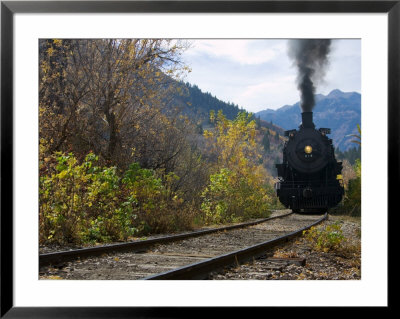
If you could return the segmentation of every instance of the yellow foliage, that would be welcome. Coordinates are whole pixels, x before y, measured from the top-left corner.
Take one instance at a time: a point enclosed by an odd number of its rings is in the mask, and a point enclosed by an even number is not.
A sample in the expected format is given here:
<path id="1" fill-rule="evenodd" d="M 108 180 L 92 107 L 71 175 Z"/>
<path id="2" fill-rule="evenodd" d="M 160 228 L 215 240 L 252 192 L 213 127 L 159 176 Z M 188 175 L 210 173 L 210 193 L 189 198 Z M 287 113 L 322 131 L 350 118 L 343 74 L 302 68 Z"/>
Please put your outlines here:
<path id="1" fill-rule="evenodd" d="M 235 120 L 229 121 L 220 110 L 216 115 L 212 112 L 209 117 L 215 121 L 215 130 L 205 130 L 203 134 L 207 141 L 209 149 L 217 159 L 214 165 L 215 174 L 210 175 L 210 184 L 203 193 L 203 200 L 202 209 L 209 222 L 215 222 L 232 221 L 238 218 L 261 217 L 268 215 L 271 198 L 270 191 L 267 187 L 267 179 L 269 175 L 263 166 L 259 164 L 260 155 L 255 141 L 256 131 L 256 122 L 251 120 L 251 116 L 245 113 L 240 113 Z"/>
<path id="2" fill-rule="evenodd" d="M 44 277 L 44 279 L 57 280 L 63 280 L 63 278 L 59 276 L 55 275 L 49 275 L 51 276 Z"/>

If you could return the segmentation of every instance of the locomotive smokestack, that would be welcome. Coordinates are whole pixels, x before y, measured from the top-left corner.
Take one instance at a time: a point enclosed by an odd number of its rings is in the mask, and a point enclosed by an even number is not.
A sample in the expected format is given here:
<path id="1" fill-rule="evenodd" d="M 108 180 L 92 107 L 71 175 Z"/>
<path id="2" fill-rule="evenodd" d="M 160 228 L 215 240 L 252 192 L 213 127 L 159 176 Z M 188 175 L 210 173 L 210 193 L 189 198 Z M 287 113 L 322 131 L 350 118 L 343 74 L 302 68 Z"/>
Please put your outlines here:
<path id="1" fill-rule="evenodd" d="M 302 123 L 300 127 L 305 128 L 315 128 L 315 126 L 313 122 L 313 112 L 302 112 Z"/>
<path id="2" fill-rule="evenodd" d="M 290 58 L 293 59 L 294 63 L 298 70 L 297 79 L 297 84 L 301 97 L 301 107 L 303 112 L 311 112 L 315 104 L 315 100 L 314 96 L 315 92 L 315 84 L 322 80 L 325 72 L 325 69 L 328 63 L 328 57 L 330 52 L 331 40 L 327 39 L 294 39 L 289 41 L 288 53 Z M 312 121 L 312 114 L 311 116 L 311 123 Z"/>

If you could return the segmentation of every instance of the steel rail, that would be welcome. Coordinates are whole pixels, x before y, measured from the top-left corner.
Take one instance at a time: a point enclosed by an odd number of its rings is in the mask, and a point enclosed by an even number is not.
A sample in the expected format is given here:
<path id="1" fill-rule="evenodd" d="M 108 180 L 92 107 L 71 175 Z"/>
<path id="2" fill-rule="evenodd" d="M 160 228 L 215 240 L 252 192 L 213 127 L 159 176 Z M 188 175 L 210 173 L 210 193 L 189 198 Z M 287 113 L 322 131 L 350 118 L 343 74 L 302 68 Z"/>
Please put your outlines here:
<path id="1" fill-rule="evenodd" d="M 258 257 L 265 254 L 266 249 L 269 249 L 283 242 L 286 242 L 299 235 L 304 231 L 318 224 L 327 219 L 328 215 L 326 212 L 324 216 L 315 222 L 296 231 L 265 242 L 236 251 L 215 257 L 199 262 L 161 273 L 149 276 L 142 279 L 143 280 L 184 280 L 203 279 L 207 278 L 210 272 L 220 270 L 225 267 L 231 265 L 239 264 Z"/>
<path id="2" fill-rule="evenodd" d="M 200 236 L 216 232 L 229 230 L 246 227 L 266 222 L 271 220 L 288 216 L 294 213 L 292 212 L 289 213 L 260 220 L 251 222 L 228 226 L 197 231 L 192 232 L 166 236 L 152 239 L 115 244 L 77 249 L 75 250 L 63 251 L 41 254 L 39 256 L 39 267 L 68 261 L 83 257 L 96 256 L 111 252 L 132 251 L 140 251 L 146 249 L 155 244 L 161 244 L 198 236 Z"/>

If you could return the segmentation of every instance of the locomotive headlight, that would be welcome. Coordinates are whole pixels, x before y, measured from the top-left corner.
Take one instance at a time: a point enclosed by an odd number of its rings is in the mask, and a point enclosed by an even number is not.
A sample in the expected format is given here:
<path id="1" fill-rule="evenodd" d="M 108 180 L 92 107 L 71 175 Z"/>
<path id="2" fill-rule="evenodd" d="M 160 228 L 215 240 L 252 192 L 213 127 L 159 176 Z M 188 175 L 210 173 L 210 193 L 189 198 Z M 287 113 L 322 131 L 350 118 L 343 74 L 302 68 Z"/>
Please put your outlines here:
<path id="1" fill-rule="evenodd" d="M 305 145 L 304 152 L 308 154 L 312 153 L 312 147 L 309 145 L 307 145 L 306 147 Z"/>

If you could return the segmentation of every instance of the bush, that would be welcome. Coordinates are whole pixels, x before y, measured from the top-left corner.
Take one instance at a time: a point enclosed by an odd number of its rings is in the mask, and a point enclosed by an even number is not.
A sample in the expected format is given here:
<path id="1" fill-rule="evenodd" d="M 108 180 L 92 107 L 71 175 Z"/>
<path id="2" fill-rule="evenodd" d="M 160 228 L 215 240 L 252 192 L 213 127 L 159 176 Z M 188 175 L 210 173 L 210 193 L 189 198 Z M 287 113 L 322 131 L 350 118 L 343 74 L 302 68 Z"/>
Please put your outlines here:
<path id="1" fill-rule="evenodd" d="M 314 226 L 309 229 L 310 230 L 303 231 L 303 234 L 307 240 L 311 243 L 314 249 L 321 251 L 327 252 L 333 250 L 337 250 L 341 248 L 343 244 L 347 241 L 343 234 L 340 223 L 334 223 L 336 224 L 326 225 L 320 230 Z"/>
<path id="2" fill-rule="evenodd" d="M 356 178 L 349 180 L 348 187 L 346 191 L 345 196 L 343 203 L 343 208 L 346 213 L 351 216 L 361 216 L 361 162 L 357 159 L 354 167 L 356 174 Z"/>
<path id="3" fill-rule="evenodd" d="M 48 168 L 48 174 L 41 175 L 39 179 L 40 217 L 40 238 L 42 242 L 59 242 L 57 243 L 121 240 L 133 235 L 137 230 L 133 223 L 136 217 L 133 207 L 137 200 L 130 195 L 126 196 L 126 190 L 119 187 L 120 178 L 117 176 L 116 167 L 104 167 L 94 166 L 98 159 L 92 152 L 86 156 L 82 164 L 79 163 L 72 153 L 66 154 L 56 153 L 53 157 L 47 158 L 47 162 L 54 162 Z"/>
<path id="4" fill-rule="evenodd" d="M 191 226 L 190 220 L 194 212 L 189 213 L 178 193 L 173 191 L 171 185 L 178 177 L 172 173 L 167 174 L 161 179 L 154 170 L 144 169 L 136 163 L 131 164 L 129 168 L 119 176 L 116 167 L 105 167 L 95 166 L 99 158 L 92 153 L 88 154 L 80 165 L 72 153 L 67 154 L 57 153 L 53 156 L 40 161 L 39 200 L 40 243 L 46 243 L 55 242 L 60 244 L 69 243 L 103 242 L 125 240 L 131 236 L 144 234 L 183 229 Z"/>
<path id="5" fill-rule="evenodd" d="M 122 182 L 125 187 L 130 190 L 130 194 L 137 200 L 136 211 L 139 222 L 138 228 L 140 234 L 156 233 L 180 230 L 191 227 L 191 214 L 187 212 L 190 211 L 183 201 L 180 193 L 173 190 L 173 183 L 180 178 L 177 175 L 171 172 L 163 176 L 163 179 L 159 178 L 154 170 L 140 168 L 138 162 L 130 165 L 129 169 L 125 173 Z"/>
<path id="6" fill-rule="evenodd" d="M 235 222 L 242 221 L 251 218 L 269 217 L 270 213 L 269 197 L 264 187 L 256 187 L 250 183 L 248 179 L 238 176 L 233 172 L 223 167 L 219 172 L 210 176 L 210 184 L 202 194 L 203 202 L 201 208 L 204 214 L 204 219 L 205 223 L 212 223 Z"/>
<path id="7" fill-rule="evenodd" d="M 202 193 L 202 200 L 201 209 L 204 214 L 203 218 L 206 223 L 218 223 L 242 221 L 251 218 L 269 217 L 272 200 L 275 196 L 272 189 L 268 184 L 270 176 L 260 163 L 262 158 L 256 139 L 256 124 L 251 115 L 243 112 L 238 114 L 234 120 L 229 120 L 219 111 L 217 115 L 211 113 L 210 118 L 215 125 L 213 130 L 205 130 L 204 134 L 210 154 L 210 158 L 214 158 L 213 172 L 208 185 Z"/>

